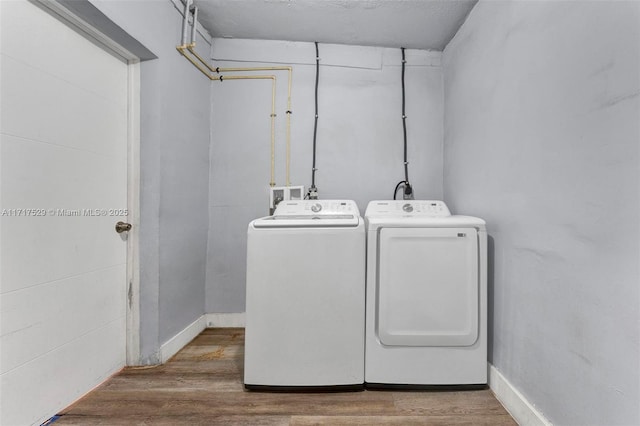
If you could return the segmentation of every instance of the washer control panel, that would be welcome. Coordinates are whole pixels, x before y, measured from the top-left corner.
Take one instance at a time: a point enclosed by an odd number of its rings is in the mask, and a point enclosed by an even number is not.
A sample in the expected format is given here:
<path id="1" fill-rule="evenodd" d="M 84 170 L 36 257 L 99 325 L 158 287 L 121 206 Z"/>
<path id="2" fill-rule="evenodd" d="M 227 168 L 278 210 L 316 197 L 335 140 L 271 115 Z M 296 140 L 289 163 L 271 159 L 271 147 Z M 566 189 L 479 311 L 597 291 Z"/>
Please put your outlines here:
<path id="1" fill-rule="evenodd" d="M 437 200 L 392 200 L 386 201 L 373 201 L 369 203 L 365 216 L 408 217 L 406 216 L 417 217 L 423 216 L 432 217 L 442 217 L 451 216 L 449 209 L 443 201 Z"/>
<path id="2" fill-rule="evenodd" d="M 278 204 L 274 215 L 278 216 L 301 215 L 313 215 L 320 214 L 324 215 L 347 214 L 359 216 L 359 210 L 355 202 L 351 200 L 299 200 L 295 201 L 284 201 Z"/>

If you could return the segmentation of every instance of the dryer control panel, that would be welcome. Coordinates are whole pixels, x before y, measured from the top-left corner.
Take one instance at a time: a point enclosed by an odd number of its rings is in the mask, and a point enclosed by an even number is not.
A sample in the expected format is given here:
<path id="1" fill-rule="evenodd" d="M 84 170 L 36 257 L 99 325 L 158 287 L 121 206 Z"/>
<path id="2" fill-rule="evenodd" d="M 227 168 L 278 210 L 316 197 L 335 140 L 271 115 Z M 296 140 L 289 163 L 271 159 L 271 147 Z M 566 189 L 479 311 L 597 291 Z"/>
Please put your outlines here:
<path id="1" fill-rule="evenodd" d="M 390 217 L 407 216 L 418 217 L 422 216 L 429 217 L 444 217 L 451 216 L 449 209 L 443 201 L 437 200 L 391 200 L 387 201 L 373 201 L 369 203 L 366 211 L 365 216 L 379 216 Z"/>

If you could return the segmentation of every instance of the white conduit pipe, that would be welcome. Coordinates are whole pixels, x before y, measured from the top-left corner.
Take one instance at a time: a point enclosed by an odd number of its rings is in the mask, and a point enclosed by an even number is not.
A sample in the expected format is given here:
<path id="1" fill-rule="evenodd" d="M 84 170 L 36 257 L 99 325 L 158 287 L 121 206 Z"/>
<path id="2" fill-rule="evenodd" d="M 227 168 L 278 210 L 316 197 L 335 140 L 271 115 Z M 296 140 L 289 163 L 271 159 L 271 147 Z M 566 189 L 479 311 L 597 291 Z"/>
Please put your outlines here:
<path id="1" fill-rule="evenodd" d="M 211 73 L 216 72 L 195 50 L 195 42 L 198 11 L 197 7 L 193 7 L 193 26 L 191 32 L 191 43 L 186 44 L 187 36 L 187 31 L 189 24 L 189 7 L 192 0 L 186 0 L 184 12 L 184 20 L 182 24 L 182 45 L 176 46 L 176 50 L 203 74 L 207 76 L 210 80 L 216 80 L 220 81 L 229 80 L 271 80 L 271 159 L 271 179 L 268 184 L 272 187 L 276 185 L 275 176 L 275 130 L 276 108 L 276 75 L 247 75 L 225 76 L 212 75 Z M 187 51 L 197 58 L 195 59 L 187 53 Z"/>
<path id="2" fill-rule="evenodd" d="M 218 73 L 225 72 L 234 72 L 257 71 L 272 71 L 283 70 L 288 71 L 288 89 L 287 100 L 286 123 L 286 175 L 285 179 L 287 188 L 290 184 L 290 160 L 291 138 L 291 116 L 292 112 L 291 103 L 292 79 L 292 66 L 277 66 L 275 67 L 232 67 L 224 68 L 216 67 L 214 71 Z M 209 67 L 213 73 L 213 68 Z"/>
<path id="3" fill-rule="evenodd" d="M 193 12 L 193 20 L 191 34 L 191 42 L 190 44 L 195 47 L 197 31 L 197 27 L 198 9 L 197 7 L 194 7 Z"/>
<path id="4" fill-rule="evenodd" d="M 275 107 L 276 83 L 276 77 L 273 75 L 262 75 L 240 76 L 221 76 L 217 79 L 220 81 L 229 80 L 239 80 L 262 79 L 272 79 L 272 96 L 271 115 L 270 113 L 271 121 L 271 179 L 269 184 L 272 188 L 276 185 L 275 178 L 275 120 L 276 116 Z"/>
<path id="5" fill-rule="evenodd" d="M 270 116 L 271 118 L 271 173 L 270 186 L 275 186 L 275 119 L 276 115 L 275 110 L 276 76 L 272 75 L 219 76 L 215 77 L 210 73 L 250 71 L 267 71 L 284 70 L 288 71 L 288 88 L 286 130 L 286 186 L 290 186 L 290 154 L 291 138 L 290 121 L 292 112 L 291 105 L 292 66 L 266 67 L 260 67 L 214 68 L 195 50 L 196 44 L 196 31 L 198 10 L 197 6 L 193 8 L 193 15 L 191 35 L 191 40 L 189 44 L 186 43 L 187 36 L 188 20 L 191 0 L 186 0 L 182 32 L 182 44 L 175 48 L 200 71 L 211 80 L 217 80 L 221 81 L 228 80 L 272 79 L 272 107 Z M 186 54 L 187 50 L 191 55 Z"/>
<path id="6" fill-rule="evenodd" d="M 291 139 L 291 116 L 292 112 L 291 103 L 292 81 L 292 66 L 260 67 L 236 67 L 222 68 L 218 67 L 214 68 L 195 50 L 196 44 L 196 32 L 198 8 L 194 6 L 193 11 L 193 16 L 191 36 L 191 42 L 186 45 L 186 35 L 185 26 L 183 26 L 183 41 L 182 45 L 177 47 L 180 53 L 184 56 L 203 73 L 212 80 L 216 79 L 210 75 L 209 72 L 219 74 L 223 72 L 269 71 L 274 71 L 283 70 L 288 72 L 287 108 L 286 115 L 286 171 L 285 176 L 286 186 L 290 186 L 290 161 Z M 186 49 L 201 63 L 198 64 L 185 54 L 184 49 Z M 184 25 L 188 25 L 188 19 L 185 13 L 185 18 Z M 229 76 L 222 79 L 234 79 Z M 272 110 L 272 117 L 275 117 L 275 112 Z M 202 65 L 210 71 L 203 70 Z M 273 177 L 271 186 L 275 185 Z M 269 76 L 269 78 L 273 77 L 275 80 L 275 76 Z M 276 102 L 274 97 L 273 102 Z M 190 0 L 185 1 L 190 2 Z"/>
<path id="7" fill-rule="evenodd" d="M 291 116 L 292 112 L 291 103 L 292 79 L 292 66 L 262 67 L 232 67 L 224 68 L 218 67 L 214 68 L 200 55 L 195 50 L 195 44 L 193 42 L 185 47 L 199 60 L 201 64 L 208 68 L 210 72 L 220 73 L 223 72 L 235 72 L 258 71 L 276 71 L 281 70 L 288 71 L 288 86 L 286 120 L 286 186 L 290 186 L 290 161 L 291 139 Z"/>
<path id="8" fill-rule="evenodd" d="M 275 120 L 276 114 L 275 109 L 276 75 L 260 75 L 228 76 L 218 76 L 212 75 L 199 63 L 189 55 L 186 53 L 187 49 L 186 46 L 177 46 L 176 49 L 202 73 L 211 80 L 223 81 L 228 80 L 239 80 L 262 79 L 268 79 L 272 80 L 272 86 L 271 119 L 271 149 L 270 181 L 269 184 L 272 187 L 276 186 L 275 177 Z"/>
<path id="9" fill-rule="evenodd" d="M 184 17 L 182 27 L 182 34 L 181 45 L 186 45 L 188 26 L 189 26 L 188 22 L 190 3 L 191 5 L 191 0 L 185 0 L 184 11 Z"/>

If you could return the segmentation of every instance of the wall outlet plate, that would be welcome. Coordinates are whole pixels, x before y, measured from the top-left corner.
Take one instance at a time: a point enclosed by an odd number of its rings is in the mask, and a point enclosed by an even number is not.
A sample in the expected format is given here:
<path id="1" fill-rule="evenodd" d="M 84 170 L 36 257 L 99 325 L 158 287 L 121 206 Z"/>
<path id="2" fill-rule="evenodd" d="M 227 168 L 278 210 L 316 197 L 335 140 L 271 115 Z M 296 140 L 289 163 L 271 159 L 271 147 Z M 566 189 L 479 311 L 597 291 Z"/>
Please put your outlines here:
<path id="1" fill-rule="evenodd" d="M 270 212 L 273 213 L 273 211 L 279 202 L 289 200 L 302 200 L 304 197 L 304 186 L 287 186 L 283 187 L 270 187 L 270 198 L 269 203 Z"/>

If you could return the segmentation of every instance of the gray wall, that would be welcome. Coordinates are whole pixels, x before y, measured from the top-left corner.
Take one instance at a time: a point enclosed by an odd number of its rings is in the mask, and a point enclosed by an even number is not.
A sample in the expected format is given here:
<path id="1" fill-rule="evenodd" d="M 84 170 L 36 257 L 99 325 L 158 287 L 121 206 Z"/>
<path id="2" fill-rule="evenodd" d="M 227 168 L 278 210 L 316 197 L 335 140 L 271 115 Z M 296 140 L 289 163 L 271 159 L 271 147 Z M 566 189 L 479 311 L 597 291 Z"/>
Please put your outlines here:
<path id="1" fill-rule="evenodd" d="M 354 199 L 363 213 L 369 200 L 389 199 L 397 182 L 403 179 L 400 67 L 401 61 L 400 50 L 320 44 L 321 64 L 319 94 L 319 113 L 316 184 L 323 199 L 339 198 Z M 207 276 L 207 312 L 243 312 L 245 307 L 246 233 L 248 223 L 253 219 L 268 214 L 269 164 L 271 87 L 268 81 L 225 81 L 213 83 L 212 134 L 210 188 L 210 222 Z M 301 43 L 215 39 L 212 51 L 218 67 L 293 64 L 291 184 L 310 186 L 314 110 L 315 48 L 312 43 Z M 442 197 L 442 77 L 439 52 L 408 50 L 406 76 L 410 178 L 418 198 L 438 198 Z M 286 72 L 277 72 L 277 185 L 284 185 L 285 149 Z"/>
<path id="2" fill-rule="evenodd" d="M 640 141 L 640 2 L 497 2 L 480 1 L 443 55 L 445 105 L 444 197 L 454 211 L 486 218 L 493 241 L 491 296 L 493 317 L 490 362 L 554 423 L 569 425 L 640 424 L 639 353 Z"/>
<path id="3" fill-rule="evenodd" d="M 153 52 L 159 58 L 141 63 L 141 222 L 140 227 L 141 319 L 141 363 L 153 363 L 158 361 L 158 350 L 160 346 L 204 313 L 206 254 L 208 219 L 209 136 L 210 132 L 210 81 L 203 76 L 175 50 L 181 35 L 181 16 L 171 1 L 122 1 L 92 0 L 93 4 L 131 35 Z M 198 40 L 202 55 L 208 55 L 209 45 Z"/>

